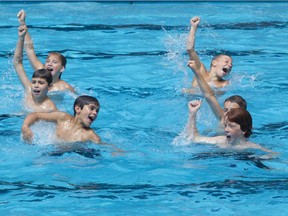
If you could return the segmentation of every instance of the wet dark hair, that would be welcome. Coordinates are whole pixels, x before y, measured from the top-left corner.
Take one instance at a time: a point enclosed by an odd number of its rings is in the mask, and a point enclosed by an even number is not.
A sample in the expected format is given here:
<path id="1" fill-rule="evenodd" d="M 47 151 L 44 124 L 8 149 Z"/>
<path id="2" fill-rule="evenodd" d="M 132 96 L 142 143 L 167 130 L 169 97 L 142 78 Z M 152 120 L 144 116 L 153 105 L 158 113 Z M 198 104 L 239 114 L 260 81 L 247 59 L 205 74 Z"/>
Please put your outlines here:
<path id="1" fill-rule="evenodd" d="M 99 110 L 100 108 L 100 104 L 98 100 L 94 97 L 86 95 L 82 95 L 77 98 L 76 99 L 73 106 L 74 110 L 74 115 L 75 117 L 76 113 L 75 107 L 76 105 L 80 107 L 82 110 L 85 105 L 94 104 L 98 107 Z"/>
<path id="2" fill-rule="evenodd" d="M 238 107 L 241 108 L 245 110 L 247 109 L 247 104 L 245 99 L 238 95 L 234 95 L 229 97 L 224 101 L 224 103 L 228 101 L 232 103 L 236 103 L 240 106 Z"/>
<path id="3" fill-rule="evenodd" d="M 250 114 L 247 110 L 245 110 L 242 108 L 236 108 L 232 109 L 227 113 L 225 117 L 229 122 L 233 122 L 239 124 L 242 131 L 246 133 L 243 135 L 247 138 L 251 136 L 252 132 L 252 118 Z"/>
<path id="4" fill-rule="evenodd" d="M 34 71 L 34 72 L 32 76 L 32 78 L 42 78 L 46 80 L 48 84 L 48 86 L 50 86 L 52 82 L 53 78 L 51 72 L 49 70 L 45 69 L 41 69 Z"/>
<path id="5" fill-rule="evenodd" d="M 62 53 L 56 52 L 50 52 L 47 57 L 48 58 L 52 55 L 56 55 L 60 60 L 61 64 L 65 69 L 66 67 L 67 61 L 66 57 L 61 54 Z M 63 73 L 60 73 L 59 78 L 60 79 L 62 74 Z"/>

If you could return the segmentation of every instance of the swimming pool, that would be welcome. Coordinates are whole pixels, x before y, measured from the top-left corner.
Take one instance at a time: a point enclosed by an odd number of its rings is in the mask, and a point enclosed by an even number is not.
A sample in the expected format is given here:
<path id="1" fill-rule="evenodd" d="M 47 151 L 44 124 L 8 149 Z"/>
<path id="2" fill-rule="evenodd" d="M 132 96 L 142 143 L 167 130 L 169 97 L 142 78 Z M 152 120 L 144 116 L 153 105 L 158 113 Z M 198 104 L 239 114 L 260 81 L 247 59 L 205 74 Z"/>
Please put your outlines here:
<path id="1" fill-rule="evenodd" d="M 0 25 L 2 40 L 0 52 L 1 74 L 1 133 L 0 170 L 1 180 L 0 213 L 10 215 L 196 215 L 267 215 L 286 215 L 285 209 L 288 205 L 287 150 L 287 69 L 288 3 L 198 3 L 136 3 L 56 2 L 36 3 L 2 2 Z M 23 90 L 10 62 L 17 41 L 17 12 L 23 8 L 27 13 L 27 23 L 35 44 L 35 48 L 43 61 L 50 50 L 61 51 L 68 59 L 67 68 L 62 78 L 74 86 L 80 94 L 89 94 L 97 97 L 101 105 L 99 116 L 93 127 L 105 142 L 113 143 L 128 152 L 123 156 L 114 157 L 105 149 L 101 149 L 101 157 L 91 158 L 72 153 L 54 157 L 46 154 L 53 150 L 46 126 L 39 125 L 38 145 L 28 146 L 20 140 L 20 129 L 24 116 L 19 114 L 22 109 Z M 254 133 L 251 140 L 279 153 L 279 158 L 268 161 L 255 161 L 247 159 L 247 154 L 226 153 L 205 145 L 182 145 L 181 133 L 186 123 L 188 113 L 187 102 L 195 97 L 182 93 L 182 88 L 189 87 L 192 76 L 186 65 L 188 58 L 185 51 L 185 43 L 191 16 L 200 15 L 202 24 L 198 32 L 196 46 L 207 66 L 213 55 L 219 51 L 226 51 L 233 57 L 234 65 L 230 78 L 233 84 L 219 99 L 222 103 L 224 99 L 233 94 L 242 95 L 248 102 L 248 110 L 252 113 L 254 124 Z M 214 128 L 216 121 L 205 103 L 199 113 L 199 129 Z M 72 113 L 73 96 L 67 95 L 58 104 L 60 109 Z M 26 60 L 24 68 L 31 68 Z"/>

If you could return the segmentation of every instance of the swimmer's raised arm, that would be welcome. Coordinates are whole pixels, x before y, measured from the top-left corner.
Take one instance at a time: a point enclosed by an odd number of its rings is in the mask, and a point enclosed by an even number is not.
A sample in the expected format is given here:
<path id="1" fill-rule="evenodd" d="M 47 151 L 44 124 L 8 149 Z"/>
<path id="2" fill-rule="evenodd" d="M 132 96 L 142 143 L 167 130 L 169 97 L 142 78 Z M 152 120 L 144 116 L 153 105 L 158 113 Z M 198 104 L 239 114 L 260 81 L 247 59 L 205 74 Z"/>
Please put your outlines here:
<path id="1" fill-rule="evenodd" d="M 186 49 L 190 60 L 194 60 L 197 67 L 201 74 L 205 75 L 206 73 L 207 75 L 207 71 L 204 64 L 201 61 L 196 51 L 195 50 L 195 35 L 199 25 L 200 21 L 200 17 L 194 16 L 190 21 L 190 25 L 191 25 L 189 33 L 187 38 Z M 197 86 L 197 80 L 193 79 L 192 84 L 193 87 Z"/>
<path id="2" fill-rule="evenodd" d="M 190 101 L 188 104 L 189 112 L 189 116 L 188 123 L 186 127 L 186 132 L 188 136 L 191 141 L 194 141 L 199 134 L 196 124 L 196 115 L 198 111 L 199 110 L 201 105 L 201 101 L 199 100 L 193 100 L 195 101 Z"/>
<path id="3" fill-rule="evenodd" d="M 221 121 L 224 115 L 224 112 L 216 98 L 214 92 L 205 80 L 204 78 L 200 72 L 195 61 L 189 61 L 187 65 L 193 72 L 196 78 L 200 88 L 204 96 L 213 112 L 216 117 Z"/>
<path id="4" fill-rule="evenodd" d="M 198 111 L 200 108 L 202 102 L 199 100 L 193 100 L 195 101 L 190 101 L 188 104 L 189 112 L 189 116 L 188 123 L 186 127 L 186 132 L 189 140 L 193 142 L 200 143 L 210 144 L 215 145 L 225 142 L 225 136 L 209 137 L 203 136 L 199 134 L 196 124 L 196 115 Z"/>
<path id="5" fill-rule="evenodd" d="M 34 48 L 33 42 L 29 32 L 27 29 L 27 32 L 25 36 L 25 41 L 24 45 L 27 55 L 28 58 L 31 65 L 34 71 L 35 70 L 41 69 L 44 67 L 42 63 L 41 63 L 36 55 Z M 25 22 L 26 15 L 25 11 L 23 9 L 19 11 L 17 15 L 20 25 L 26 25 L 26 20 Z"/>
<path id="6" fill-rule="evenodd" d="M 190 30 L 187 39 L 186 49 L 189 56 L 190 60 L 194 60 L 196 63 L 198 68 L 200 68 L 200 64 L 201 64 L 200 60 L 195 50 L 195 36 L 198 26 L 200 22 L 200 18 L 196 16 L 192 18 L 191 17 L 190 24 L 191 25 Z"/>
<path id="7" fill-rule="evenodd" d="M 23 62 L 23 47 L 25 34 L 27 33 L 27 27 L 26 25 L 22 25 L 18 27 L 18 41 L 15 50 L 13 58 L 13 64 L 16 72 L 20 81 L 24 88 L 26 92 L 30 89 L 30 81 L 28 78 L 24 69 Z"/>

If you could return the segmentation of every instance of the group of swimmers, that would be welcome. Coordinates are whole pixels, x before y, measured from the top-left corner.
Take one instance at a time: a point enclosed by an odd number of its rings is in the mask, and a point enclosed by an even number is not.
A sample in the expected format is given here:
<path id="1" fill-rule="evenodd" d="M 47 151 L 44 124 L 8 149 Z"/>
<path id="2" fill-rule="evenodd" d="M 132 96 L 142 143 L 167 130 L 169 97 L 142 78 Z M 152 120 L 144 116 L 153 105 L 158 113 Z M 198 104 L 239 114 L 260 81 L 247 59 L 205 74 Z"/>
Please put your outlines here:
<path id="1" fill-rule="evenodd" d="M 66 58 L 61 54 L 57 52 L 50 52 L 47 58 L 45 64 L 42 64 L 36 56 L 32 41 L 25 21 L 26 15 L 25 11 L 21 10 L 17 15 L 20 25 L 18 28 L 18 39 L 13 59 L 14 68 L 25 90 L 25 96 L 24 103 L 27 110 L 31 111 L 24 120 L 22 127 L 22 137 L 26 142 L 31 143 L 33 138 L 33 134 L 30 126 L 36 122 L 42 120 L 56 123 L 56 135 L 60 143 L 67 143 L 91 141 L 98 144 L 110 146 L 117 152 L 121 152 L 121 150 L 113 145 L 102 142 L 100 138 L 91 127 L 91 125 L 96 119 L 100 109 L 99 101 L 94 97 L 86 95 L 82 95 L 76 98 L 73 106 L 74 112 L 74 117 L 65 112 L 59 111 L 53 101 L 48 96 L 48 91 L 68 91 L 72 93 L 76 93 L 73 87 L 63 80 L 61 79 L 61 75 L 65 69 L 66 63 Z M 30 63 L 35 71 L 32 76 L 32 80 L 30 81 L 26 74 L 23 64 L 23 51 L 24 47 Z"/>
<path id="2" fill-rule="evenodd" d="M 118 152 L 123 151 L 113 145 L 102 142 L 100 138 L 90 126 L 96 119 L 100 109 L 100 105 L 98 101 L 95 97 L 84 95 L 77 97 L 73 105 L 74 113 L 74 117 L 65 112 L 59 111 L 54 103 L 48 96 L 48 91 L 68 91 L 76 93 L 73 87 L 61 79 L 61 75 L 65 69 L 66 65 L 66 58 L 61 54 L 57 52 L 50 52 L 47 58 L 45 64 L 42 64 L 36 56 L 32 40 L 25 21 L 26 15 L 25 11 L 21 10 L 17 15 L 18 19 L 20 25 L 18 29 L 18 40 L 15 51 L 13 61 L 15 70 L 25 90 L 25 104 L 27 109 L 31 111 L 24 120 L 22 127 L 22 136 L 25 141 L 32 142 L 33 134 L 30 126 L 36 122 L 42 120 L 56 123 L 56 134 L 59 142 L 71 143 L 91 141 L 95 143 L 110 146 Z M 223 54 L 215 56 L 211 63 L 209 71 L 207 70 L 194 49 L 195 45 L 195 35 L 200 21 L 200 17 L 194 17 L 190 20 L 191 26 L 187 41 L 187 50 L 190 59 L 187 66 L 192 70 L 195 76 L 192 82 L 192 88 L 200 88 L 205 98 L 215 115 L 219 120 L 225 132 L 225 136 L 209 137 L 201 136 L 198 132 L 196 125 L 196 114 L 200 107 L 202 101 L 198 100 L 188 102 L 189 112 L 190 112 L 186 129 L 188 139 L 192 142 L 214 144 L 221 148 L 243 149 L 254 148 L 273 154 L 273 152 L 256 144 L 249 142 L 248 139 L 252 132 L 252 118 L 250 114 L 246 109 L 246 101 L 241 97 L 237 95 L 227 98 L 224 104 L 224 111 L 220 106 L 211 87 L 222 88 L 230 83 L 223 78 L 231 72 L 232 68 L 232 57 Z M 23 51 L 24 47 L 31 66 L 35 70 L 30 81 L 26 74 L 23 64 Z"/>
<path id="3" fill-rule="evenodd" d="M 228 75 L 231 71 L 233 66 L 231 57 L 224 54 L 216 55 L 211 62 L 209 72 L 201 61 L 195 50 L 195 35 L 200 22 L 200 18 L 196 16 L 190 20 L 191 28 L 187 40 L 187 52 L 189 56 L 188 67 L 191 69 L 195 76 L 192 82 L 192 88 L 199 87 L 205 99 L 211 108 L 214 114 L 220 122 L 221 127 L 224 131 L 224 135 L 212 137 L 203 136 L 199 134 L 196 124 L 196 114 L 200 108 L 202 101 L 198 100 L 191 101 L 188 103 L 189 113 L 188 123 L 186 127 L 186 133 L 188 138 L 193 142 L 211 144 L 215 145 L 221 148 L 226 148 L 238 150 L 249 149 L 258 149 L 268 153 L 261 158 L 272 158 L 276 153 L 257 144 L 248 141 L 248 139 L 252 133 L 252 118 L 250 114 L 247 110 L 247 103 L 241 96 L 237 95 L 231 96 L 224 101 L 224 109 L 222 109 L 215 96 L 215 93 L 211 87 L 220 88 L 229 84 L 228 80 L 224 80 L 224 77 Z"/>

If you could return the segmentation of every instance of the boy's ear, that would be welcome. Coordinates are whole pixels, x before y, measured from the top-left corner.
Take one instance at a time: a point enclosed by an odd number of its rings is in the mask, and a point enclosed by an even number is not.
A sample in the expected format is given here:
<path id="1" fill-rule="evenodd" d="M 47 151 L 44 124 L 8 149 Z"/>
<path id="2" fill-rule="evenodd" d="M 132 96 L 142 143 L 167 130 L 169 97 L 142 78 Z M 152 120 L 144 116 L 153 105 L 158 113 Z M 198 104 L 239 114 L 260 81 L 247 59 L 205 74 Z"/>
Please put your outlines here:
<path id="1" fill-rule="evenodd" d="M 52 82 L 48 87 L 48 91 L 52 89 L 53 85 Z"/>
<path id="2" fill-rule="evenodd" d="M 75 105 L 75 109 L 74 107 L 75 111 L 75 113 L 78 114 L 80 113 L 81 109 L 78 105 Z"/>
<path id="3" fill-rule="evenodd" d="M 62 73 L 65 69 L 64 65 L 63 67 L 62 65 L 61 68 L 60 72 Z"/>
<path id="4" fill-rule="evenodd" d="M 212 64 L 213 68 L 214 67 L 216 66 L 218 61 L 217 60 L 213 60 L 211 64 Z"/>

